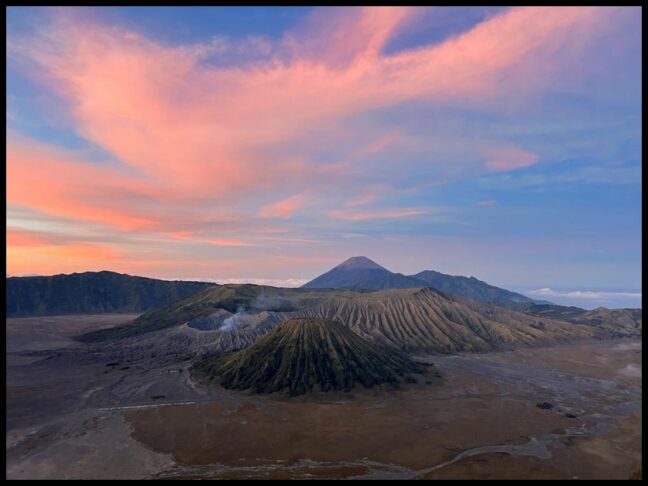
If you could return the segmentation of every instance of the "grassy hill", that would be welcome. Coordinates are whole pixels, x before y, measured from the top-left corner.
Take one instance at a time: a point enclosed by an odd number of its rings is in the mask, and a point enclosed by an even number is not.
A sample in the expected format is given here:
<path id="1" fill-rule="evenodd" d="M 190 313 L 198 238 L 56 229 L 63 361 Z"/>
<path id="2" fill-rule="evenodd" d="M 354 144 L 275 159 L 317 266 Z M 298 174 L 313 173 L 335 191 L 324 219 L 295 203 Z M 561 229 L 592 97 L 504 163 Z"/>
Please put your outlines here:
<path id="1" fill-rule="evenodd" d="M 241 351 L 208 358 L 197 363 L 193 369 L 193 374 L 203 380 L 212 381 L 216 380 L 225 388 L 248 390 L 258 393 L 284 392 L 291 396 L 313 391 L 348 391 L 359 384 L 367 388 L 385 383 L 395 385 L 404 380 L 416 381 L 411 374 L 424 372 L 425 367 L 391 350 L 383 349 L 361 338 L 346 327 L 334 321 L 323 319 L 309 318 L 288 320 L 279 325 L 251 346 Z"/>

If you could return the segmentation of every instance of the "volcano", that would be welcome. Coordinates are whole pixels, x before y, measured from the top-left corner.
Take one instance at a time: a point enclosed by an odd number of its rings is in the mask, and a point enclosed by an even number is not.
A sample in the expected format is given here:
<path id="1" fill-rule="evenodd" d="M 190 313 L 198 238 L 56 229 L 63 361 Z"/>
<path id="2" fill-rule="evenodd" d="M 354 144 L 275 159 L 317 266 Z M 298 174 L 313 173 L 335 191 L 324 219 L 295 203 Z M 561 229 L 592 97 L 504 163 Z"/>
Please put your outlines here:
<path id="1" fill-rule="evenodd" d="M 424 287 L 428 285 L 425 281 L 398 273 L 393 273 L 365 256 L 356 256 L 348 259 L 320 276 L 305 284 L 303 288 L 319 288 L 376 290 L 400 288 Z"/>
<path id="2" fill-rule="evenodd" d="M 202 381 L 217 381 L 225 388 L 248 390 L 258 393 L 284 392 L 291 396 L 299 395 L 312 391 L 348 391 L 359 385 L 369 388 L 381 384 L 396 385 L 401 382 L 415 382 L 414 374 L 423 372 L 426 368 L 393 350 L 380 347 L 365 340 L 346 327 L 332 320 L 317 318 L 299 318 L 285 321 L 249 347 L 240 351 L 207 358 L 197 363 L 191 371 Z"/>
<path id="3" fill-rule="evenodd" d="M 311 289 L 319 288 L 365 290 L 401 289 L 412 288 L 431 287 L 445 293 L 481 301 L 492 302 L 503 304 L 532 303 L 548 303 L 534 300 L 521 294 L 493 286 L 474 277 L 454 276 L 431 270 L 426 270 L 414 275 L 405 275 L 392 272 L 366 257 L 362 256 L 356 256 L 348 259 L 342 263 L 302 286 Z"/>

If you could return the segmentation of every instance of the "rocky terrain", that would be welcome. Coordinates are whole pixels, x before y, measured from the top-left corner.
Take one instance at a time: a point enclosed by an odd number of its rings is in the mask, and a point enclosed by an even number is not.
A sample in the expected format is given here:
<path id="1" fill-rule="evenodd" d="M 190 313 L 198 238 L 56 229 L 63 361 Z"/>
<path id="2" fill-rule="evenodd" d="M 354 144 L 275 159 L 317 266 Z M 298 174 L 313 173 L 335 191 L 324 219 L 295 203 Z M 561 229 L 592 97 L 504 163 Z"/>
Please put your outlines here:
<path id="1" fill-rule="evenodd" d="M 584 311 L 579 321 L 559 319 L 517 311 L 501 305 L 453 297 L 430 288 L 369 291 L 301 289 L 283 289 L 264 286 L 232 284 L 208 288 L 184 300 L 142 315 L 129 324 L 109 329 L 94 331 L 78 337 L 81 341 L 105 346 L 114 341 L 113 346 L 118 353 L 136 353 L 137 349 L 156 349 L 158 353 L 201 355 L 239 349 L 250 345 L 284 320 L 303 317 L 335 320 L 371 342 L 403 351 L 444 353 L 489 351 L 520 346 L 548 345 L 587 339 L 605 339 L 615 337 L 637 337 L 641 335 L 641 322 L 627 318 L 626 314 L 612 311 L 604 325 L 590 319 L 594 314 Z"/>
<path id="2" fill-rule="evenodd" d="M 239 330 L 249 328 L 264 327 L 265 321 L 259 322 L 258 315 L 264 311 L 269 325 L 281 322 L 283 314 L 316 304 L 327 298 L 329 292 L 317 290 L 287 289 L 247 284 L 230 284 L 209 287 L 188 298 L 149 312 L 141 316 L 131 324 L 117 328 L 89 333 L 79 337 L 84 342 L 97 342 L 113 339 L 135 336 L 158 330 L 174 327 L 202 318 L 213 316 L 212 321 L 224 323 L 225 318 L 239 314 L 238 324 L 227 330 Z M 195 329 L 201 326 L 194 323 L 191 327 Z M 250 325 L 250 317 L 253 317 L 254 325 Z M 222 319 L 215 319 L 218 314 Z"/>
<path id="3" fill-rule="evenodd" d="M 642 314 L 640 309 L 582 309 L 530 302 L 504 303 L 472 299 L 426 287 L 373 290 L 286 288 L 235 284 L 206 286 L 189 295 L 144 313 L 9 318 L 7 324 L 7 476 L 11 478 L 219 478 L 415 478 L 488 477 L 617 478 L 640 477 L 641 353 Z M 85 291 L 98 296 L 96 286 Z"/>
<path id="4" fill-rule="evenodd" d="M 333 391 L 288 397 L 281 394 L 249 394 L 194 380 L 189 372 L 197 356 L 167 354 L 165 349 L 185 333 L 208 334 L 216 331 L 203 331 L 184 325 L 115 341 L 87 344 L 71 339 L 85 330 L 117 326 L 135 316 L 117 315 L 39 317 L 7 319 L 7 407 L 6 474 L 9 479 L 299 479 L 315 478 L 398 479 L 490 478 L 619 479 L 641 478 L 641 341 L 625 339 L 517 349 L 513 351 L 436 356 L 419 353 L 411 358 L 418 362 L 432 362 L 441 378 L 399 386 L 355 387 L 350 391 Z M 125 345 L 133 352 L 127 360 L 117 358 Z"/>

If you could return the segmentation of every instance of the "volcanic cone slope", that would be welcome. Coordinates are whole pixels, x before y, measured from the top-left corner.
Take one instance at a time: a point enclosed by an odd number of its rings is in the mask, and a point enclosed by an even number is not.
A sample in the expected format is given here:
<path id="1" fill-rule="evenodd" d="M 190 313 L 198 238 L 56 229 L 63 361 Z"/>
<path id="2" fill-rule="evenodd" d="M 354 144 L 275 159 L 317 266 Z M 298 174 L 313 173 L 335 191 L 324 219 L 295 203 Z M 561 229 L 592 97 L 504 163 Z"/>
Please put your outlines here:
<path id="1" fill-rule="evenodd" d="M 250 347 L 240 351 L 208 358 L 196 364 L 193 370 L 198 377 L 209 381 L 218 379 L 221 385 L 226 388 L 249 390 L 259 393 L 286 392 L 289 396 L 298 395 L 311 391 L 330 391 L 335 390 L 348 391 L 357 385 L 362 385 L 367 388 L 384 383 L 397 384 L 402 381 L 415 381 L 411 374 L 423 372 L 424 367 L 397 352 L 379 347 L 365 340 L 346 327 L 332 320 L 313 318 L 300 318 L 286 321 L 276 327 Z"/>

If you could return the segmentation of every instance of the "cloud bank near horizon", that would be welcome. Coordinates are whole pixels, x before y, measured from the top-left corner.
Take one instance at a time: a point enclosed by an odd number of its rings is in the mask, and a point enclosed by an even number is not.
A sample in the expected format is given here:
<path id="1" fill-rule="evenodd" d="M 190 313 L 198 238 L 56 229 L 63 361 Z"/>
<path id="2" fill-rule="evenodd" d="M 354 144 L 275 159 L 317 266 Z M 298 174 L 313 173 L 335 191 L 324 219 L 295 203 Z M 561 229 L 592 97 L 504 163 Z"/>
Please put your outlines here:
<path id="1" fill-rule="evenodd" d="M 557 290 L 547 287 L 543 288 L 523 291 L 528 296 L 535 299 L 552 301 L 558 304 L 571 305 L 591 309 L 601 306 L 615 308 L 621 307 L 634 308 L 642 308 L 642 292 L 622 291 L 582 290 Z"/>

